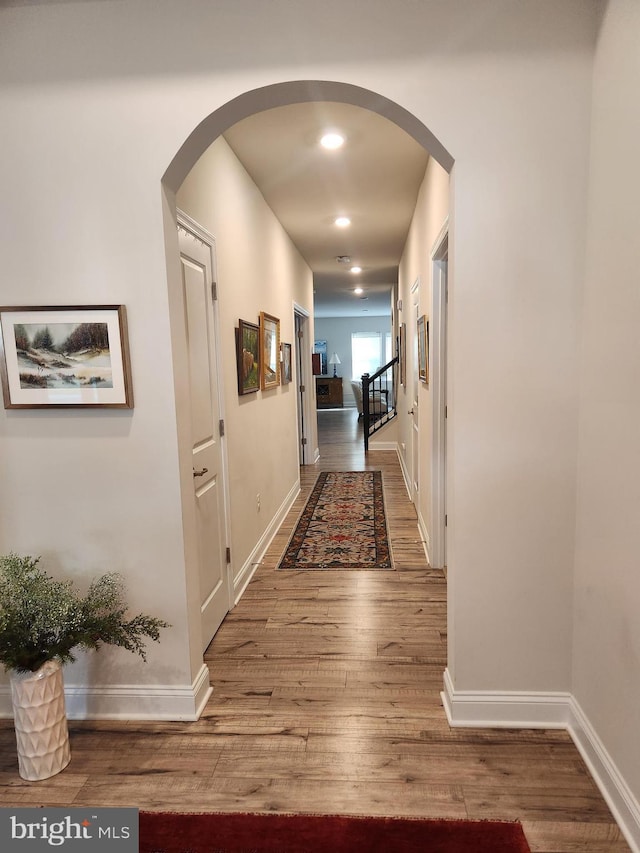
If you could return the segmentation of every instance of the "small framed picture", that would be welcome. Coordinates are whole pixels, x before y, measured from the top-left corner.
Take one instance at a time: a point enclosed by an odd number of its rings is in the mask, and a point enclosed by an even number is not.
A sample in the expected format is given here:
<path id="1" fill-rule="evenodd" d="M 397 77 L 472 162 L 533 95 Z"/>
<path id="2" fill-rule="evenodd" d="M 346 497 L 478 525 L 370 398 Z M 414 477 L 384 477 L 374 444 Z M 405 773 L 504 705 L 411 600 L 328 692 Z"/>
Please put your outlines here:
<path id="1" fill-rule="evenodd" d="M 278 318 L 264 312 L 260 312 L 260 348 L 261 370 L 261 389 L 266 390 L 277 387 L 280 383 L 280 322 Z"/>
<path id="2" fill-rule="evenodd" d="M 238 394 L 243 395 L 257 392 L 260 386 L 260 341 L 259 326 L 243 320 L 239 320 L 237 339 L 237 360 Z"/>
<path id="3" fill-rule="evenodd" d="M 0 370 L 5 408 L 87 408 L 92 407 L 133 408 L 133 399 L 125 309 L 123 305 L 93 306 L 0 307 Z"/>
<path id="4" fill-rule="evenodd" d="M 314 343 L 314 354 L 319 356 L 319 375 L 327 375 L 328 372 L 327 367 L 327 340 L 316 340 Z"/>
<path id="5" fill-rule="evenodd" d="M 417 319 L 418 356 L 419 379 L 428 386 L 429 382 L 429 319 L 424 315 Z"/>
<path id="6" fill-rule="evenodd" d="M 281 367 L 282 375 L 282 385 L 287 384 L 291 382 L 292 378 L 292 365 L 291 361 L 292 355 L 292 345 L 288 343 L 281 343 L 282 359 L 282 363 Z"/>

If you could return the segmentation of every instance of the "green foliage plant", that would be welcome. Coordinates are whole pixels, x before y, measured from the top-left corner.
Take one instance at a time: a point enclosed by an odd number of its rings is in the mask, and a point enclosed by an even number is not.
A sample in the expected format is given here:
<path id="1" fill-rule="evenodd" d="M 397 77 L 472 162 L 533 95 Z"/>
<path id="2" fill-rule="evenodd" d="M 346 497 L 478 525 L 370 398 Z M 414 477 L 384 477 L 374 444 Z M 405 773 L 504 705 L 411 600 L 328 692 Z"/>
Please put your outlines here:
<path id="1" fill-rule="evenodd" d="M 165 621 L 142 614 L 128 618 L 123 579 L 118 573 L 107 573 L 92 581 L 86 595 L 82 596 L 73 589 L 73 582 L 56 580 L 39 567 L 40 558 L 12 554 L 0 557 L 0 661 L 6 669 L 21 672 L 37 671 L 46 661 L 57 659 L 63 664 L 73 661 L 75 648 L 97 649 L 104 644 L 119 646 L 138 654 L 146 661 L 145 638 L 158 642 L 161 628 L 171 627 Z"/>

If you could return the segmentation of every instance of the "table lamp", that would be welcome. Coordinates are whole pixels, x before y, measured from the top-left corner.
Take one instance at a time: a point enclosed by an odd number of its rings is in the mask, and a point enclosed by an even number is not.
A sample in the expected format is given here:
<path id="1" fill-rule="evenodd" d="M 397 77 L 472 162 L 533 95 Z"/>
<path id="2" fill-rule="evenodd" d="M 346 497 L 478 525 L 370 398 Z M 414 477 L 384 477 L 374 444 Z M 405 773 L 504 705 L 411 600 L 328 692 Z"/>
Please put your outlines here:
<path id="1" fill-rule="evenodd" d="M 341 364 L 340 359 L 335 351 L 329 359 L 329 364 L 333 366 L 333 377 L 335 378 L 337 375 L 336 365 Z"/>

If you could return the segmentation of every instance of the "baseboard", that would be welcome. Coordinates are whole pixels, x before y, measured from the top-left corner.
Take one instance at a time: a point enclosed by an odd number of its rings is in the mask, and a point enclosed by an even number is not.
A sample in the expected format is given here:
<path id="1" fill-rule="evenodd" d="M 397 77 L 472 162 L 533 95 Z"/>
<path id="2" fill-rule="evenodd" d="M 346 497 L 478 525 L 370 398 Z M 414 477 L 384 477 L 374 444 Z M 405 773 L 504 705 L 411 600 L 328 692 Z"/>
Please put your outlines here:
<path id="1" fill-rule="evenodd" d="M 542 693 L 455 690 L 448 668 L 444 675 L 444 688 L 441 697 L 449 725 L 453 727 L 518 728 L 563 728 L 569 733 L 586 763 L 595 782 L 600 790 L 633 853 L 640 853 L 640 806 L 591 724 L 571 693 L 554 692 Z"/>
<path id="2" fill-rule="evenodd" d="M 400 465 L 406 490 L 409 498 L 411 501 L 411 480 L 409 472 L 406 466 L 406 463 L 401 451 L 400 445 L 396 443 L 396 451 Z"/>
<path id="3" fill-rule="evenodd" d="M 431 543 L 430 536 L 423 518 L 419 510 L 417 513 L 417 518 L 418 528 L 428 565 L 431 565 L 430 555 L 431 549 Z"/>
<path id="4" fill-rule="evenodd" d="M 396 450 L 397 442 L 393 441 L 377 441 L 370 438 L 369 445 L 369 451 L 392 451 Z"/>
<path id="5" fill-rule="evenodd" d="M 570 721 L 570 693 L 543 693 L 480 691 L 455 691 L 448 668 L 444 675 L 444 689 L 441 696 L 450 727 L 530 728 L 568 728 Z"/>
<path id="6" fill-rule="evenodd" d="M 300 492 L 300 481 L 298 478 L 256 545 L 253 549 L 234 580 L 234 603 L 237 604 L 258 567 L 277 532 Z"/>
<path id="7" fill-rule="evenodd" d="M 640 853 L 640 805 L 621 774 L 577 701 L 571 697 L 571 722 L 569 728 L 571 736 L 608 805 L 617 823 L 634 853 Z"/>
<path id="8" fill-rule="evenodd" d="M 212 691 L 208 667 L 203 664 L 192 684 L 180 686 L 172 685 L 135 685 L 131 684 L 86 686 L 65 684 L 65 701 L 67 716 L 70 720 L 89 720 L 93 719 L 110 720 L 189 721 L 197 721 Z M 0 718 L 13 718 L 10 685 L 0 687 Z"/>

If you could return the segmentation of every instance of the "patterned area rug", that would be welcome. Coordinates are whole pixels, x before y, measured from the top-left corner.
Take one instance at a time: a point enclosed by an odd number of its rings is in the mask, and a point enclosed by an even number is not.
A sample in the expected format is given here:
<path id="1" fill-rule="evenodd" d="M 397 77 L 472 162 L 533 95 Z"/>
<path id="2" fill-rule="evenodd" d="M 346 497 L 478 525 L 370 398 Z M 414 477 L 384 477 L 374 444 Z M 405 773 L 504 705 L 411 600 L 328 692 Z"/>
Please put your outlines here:
<path id="1" fill-rule="evenodd" d="M 385 515 L 382 476 L 381 471 L 360 471 L 356 472 L 321 472 L 299 520 L 278 568 L 300 570 L 327 570 L 331 569 L 366 570 L 392 569 L 393 565 Z"/>

